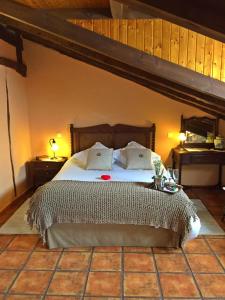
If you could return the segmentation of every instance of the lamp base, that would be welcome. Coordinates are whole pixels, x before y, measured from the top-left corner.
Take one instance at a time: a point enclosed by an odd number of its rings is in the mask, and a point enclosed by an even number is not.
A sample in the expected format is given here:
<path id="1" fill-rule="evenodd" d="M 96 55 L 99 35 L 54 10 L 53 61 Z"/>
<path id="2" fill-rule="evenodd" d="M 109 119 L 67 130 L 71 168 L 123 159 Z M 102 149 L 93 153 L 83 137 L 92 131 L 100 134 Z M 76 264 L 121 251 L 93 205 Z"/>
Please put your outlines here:
<path id="1" fill-rule="evenodd" d="M 182 140 L 180 143 L 180 150 L 185 150 L 184 146 L 184 142 Z"/>
<path id="2" fill-rule="evenodd" d="M 58 157 L 54 156 L 55 157 L 50 157 L 51 160 L 58 160 Z"/>

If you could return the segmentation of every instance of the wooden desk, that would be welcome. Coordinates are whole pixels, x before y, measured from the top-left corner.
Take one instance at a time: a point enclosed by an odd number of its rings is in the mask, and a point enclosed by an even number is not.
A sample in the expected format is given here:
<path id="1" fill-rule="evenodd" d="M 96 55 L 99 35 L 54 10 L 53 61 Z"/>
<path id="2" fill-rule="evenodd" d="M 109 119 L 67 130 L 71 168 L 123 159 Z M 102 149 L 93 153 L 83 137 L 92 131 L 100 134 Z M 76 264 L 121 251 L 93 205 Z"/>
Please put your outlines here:
<path id="1" fill-rule="evenodd" d="M 181 184 L 182 176 L 182 169 L 183 165 L 198 164 L 215 164 L 219 166 L 218 177 L 218 185 L 221 186 L 222 184 L 222 166 L 225 165 L 225 151 L 204 150 L 202 151 L 191 151 L 183 150 L 179 148 L 174 148 L 172 154 L 173 164 L 173 168 L 178 168 L 179 170 L 179 184 Z"/>

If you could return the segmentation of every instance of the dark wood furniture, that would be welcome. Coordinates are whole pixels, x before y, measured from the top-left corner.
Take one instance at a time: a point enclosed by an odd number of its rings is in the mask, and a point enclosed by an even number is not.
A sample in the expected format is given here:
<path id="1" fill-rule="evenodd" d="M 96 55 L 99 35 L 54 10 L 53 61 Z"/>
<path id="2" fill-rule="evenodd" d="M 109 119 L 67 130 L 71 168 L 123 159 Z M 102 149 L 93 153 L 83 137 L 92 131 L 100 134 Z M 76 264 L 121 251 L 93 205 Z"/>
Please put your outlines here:
<path id="1" fill-rule="evenodd" d="M 75 128 L 72 123 L 70 126 L 71 140 L 71 156 L 75 153 L 86 149 L 92 146 L 96 142 L 100 142 L 106 146 L 112 148 L 116 149 L 125 147 L 129 142 L 134 141 L 141 144 L 146 147 L 152 149 L 154 152 L 155 148 L 155 123 L 150 127 L 139 127 L 127 125 L 119 124 L 112 126 L 105 124 L 98 125 L 94 126 L 79 128 Z"/>
<path id="2" fill-rule="evenodd" d="M 218 132 L 218 125 L 219 121 L 218 119 L 206 117 L 207 116 L 200 117 L 192 116 L 194 117 L 184 118 L 182 114 L 181 119 L 181 132 L 188 132 L 204 137 L 205 139 L 210 132 L 214 138 L 217 136 Z M 190 142 L 188 140 L 183 143 L 184 147 L 194 147 L 207 148 L 209 149 L 214 147 L 213 141 L 212 143 L 200 142 L 202 143 Z"/>
<path id="3" fill-rule="evenodd" d="M 66 161 L 67 159 L 68 158 L 64 157 L 59 161 L 55 160 L 50 160 L 52 159 L 46 160 L 34 159 L 27 163 L 27 176 L 29 183 L 32 187 L 36 188 L 39 186 L 44 184 L 52 179 L 58 172 Z"/>
<path id="4" fill-rule="evenodd" d="M 182 171 L 183 165 L 200 164 L 215 164 L 219 166 L 218 173 L 218 186 L 222 185 L 221 179 L 222 181 L 222 166 L 225 165 L 225 151 L 210 150 L 194 151 L 188 151 L 184 149 L 178 148 L 177 148 L 172 149 L 173 168 L 178 168 L 179 170 L 179 184 L 181 184 L 182 178 Z"/>

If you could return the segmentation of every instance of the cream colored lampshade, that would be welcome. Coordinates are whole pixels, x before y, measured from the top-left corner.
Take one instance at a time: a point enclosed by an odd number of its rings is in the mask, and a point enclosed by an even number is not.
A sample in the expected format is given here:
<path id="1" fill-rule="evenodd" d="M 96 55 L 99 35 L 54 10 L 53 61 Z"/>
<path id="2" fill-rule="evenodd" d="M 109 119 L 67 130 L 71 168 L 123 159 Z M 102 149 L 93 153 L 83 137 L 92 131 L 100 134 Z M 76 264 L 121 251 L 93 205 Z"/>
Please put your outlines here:
<path id="1" fill-rule="evenodd" d="M 186 134 L 184 132 L 180 132 L 178 137 L 181 142 L 184 142 L 186 139 Z"/>
<path id="2" fill-rule="evenodd" d="M 56 151 L 60 148 L 59 147 L 56 143 L 52 143 L 51 149 L 53 150 L 51 151 Z"/>

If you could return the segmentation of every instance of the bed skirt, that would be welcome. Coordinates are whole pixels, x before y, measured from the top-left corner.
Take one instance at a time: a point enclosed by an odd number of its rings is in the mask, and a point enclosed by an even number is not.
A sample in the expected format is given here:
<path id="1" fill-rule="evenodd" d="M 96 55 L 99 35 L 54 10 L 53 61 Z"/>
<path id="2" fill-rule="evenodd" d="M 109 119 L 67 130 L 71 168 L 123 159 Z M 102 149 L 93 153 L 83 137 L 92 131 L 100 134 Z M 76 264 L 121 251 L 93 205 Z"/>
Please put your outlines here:
<path id="1" fill-rule="evenodd" d="M 180 247 L 180 239 L 177 233 L 167 229 L 150 227 L 146 225 L 132 225 L 102 224 L 53 224 L 47 231 L 47 241 L 49 249 L 58 248 L 67 248 L 75 246 L 121 246 L 164 247 Z"/>

